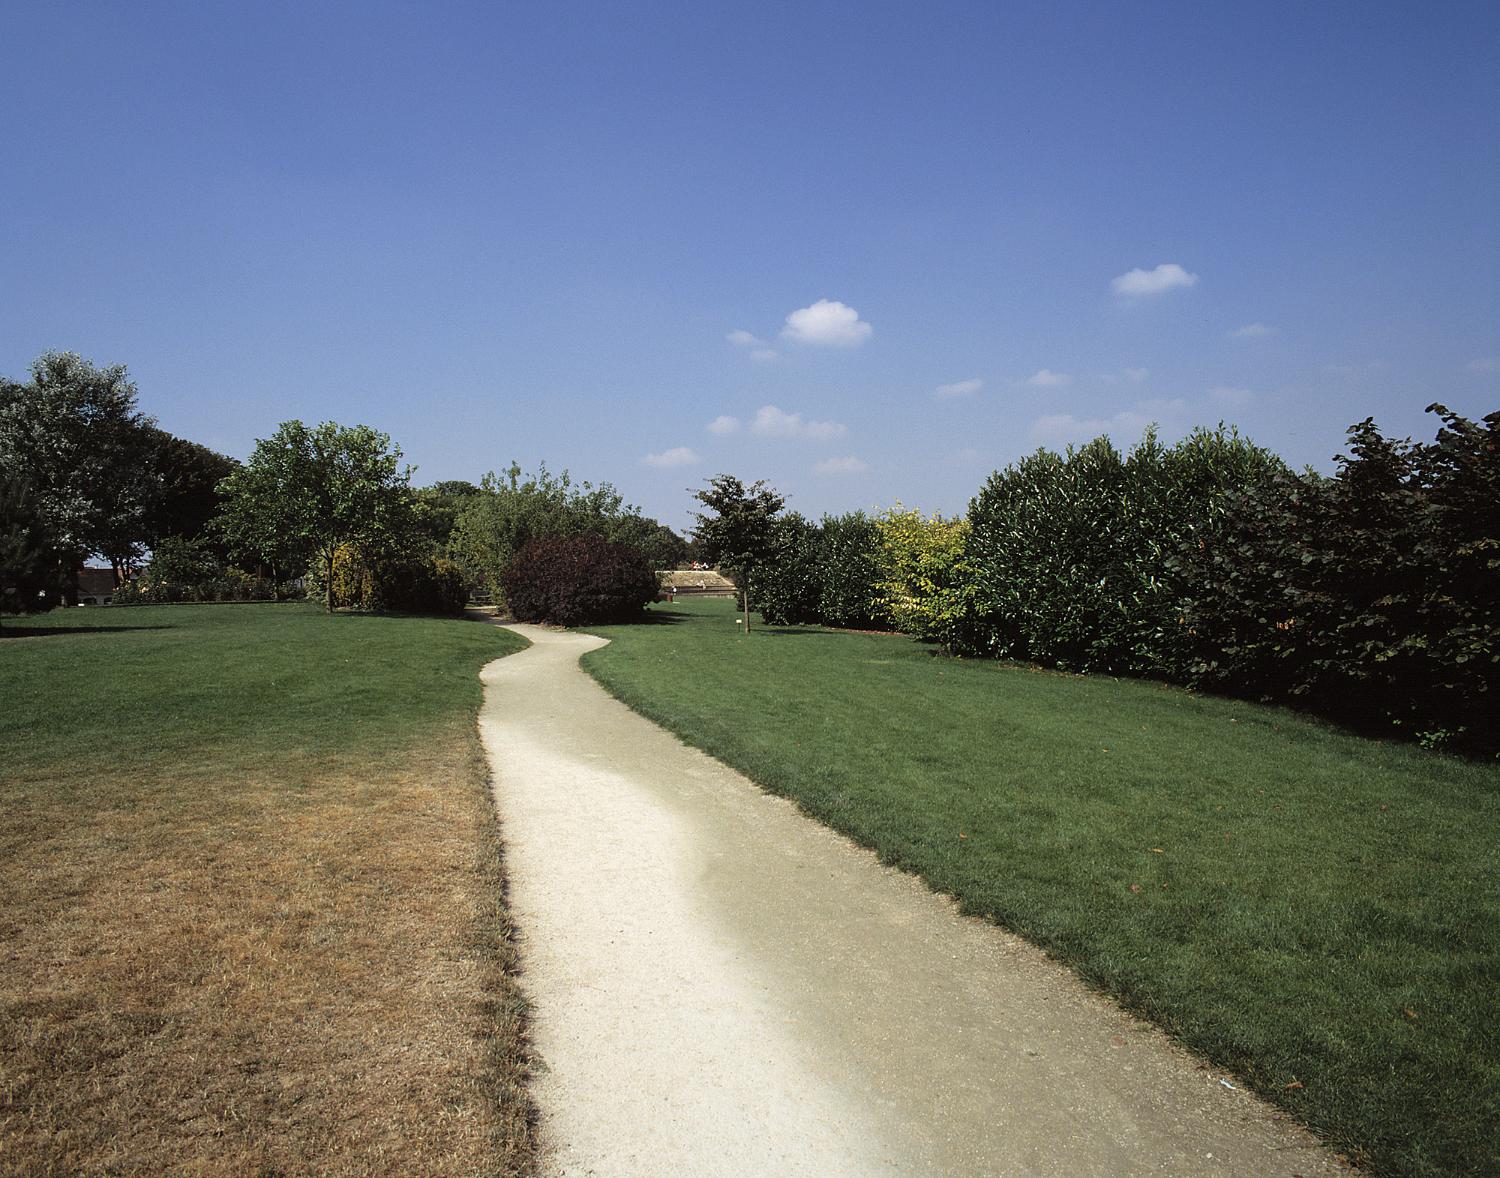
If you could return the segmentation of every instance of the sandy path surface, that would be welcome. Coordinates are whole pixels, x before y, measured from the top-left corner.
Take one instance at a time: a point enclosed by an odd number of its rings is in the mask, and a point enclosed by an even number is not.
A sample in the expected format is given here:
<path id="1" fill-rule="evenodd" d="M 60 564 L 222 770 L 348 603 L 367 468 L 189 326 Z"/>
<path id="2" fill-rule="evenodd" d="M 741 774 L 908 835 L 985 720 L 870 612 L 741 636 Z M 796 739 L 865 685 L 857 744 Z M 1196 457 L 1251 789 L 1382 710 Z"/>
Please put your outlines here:
<path id="1" fill-rule="evenodd" d="M 1346 1173 L 1310 1136 L 1114 1007 L 1027 943 L 955 911 L 953 905 L 614 701 L 576 665 L 598 638 L 515 626 L 534 646 L 487 666 L 481 728 L 493 769 L 537 1049 L 545 1067 L 536 1084 L 547 1175 L 637 1176 L 1094 1175 L 1159 1174 L 1311 1175 Z"/>

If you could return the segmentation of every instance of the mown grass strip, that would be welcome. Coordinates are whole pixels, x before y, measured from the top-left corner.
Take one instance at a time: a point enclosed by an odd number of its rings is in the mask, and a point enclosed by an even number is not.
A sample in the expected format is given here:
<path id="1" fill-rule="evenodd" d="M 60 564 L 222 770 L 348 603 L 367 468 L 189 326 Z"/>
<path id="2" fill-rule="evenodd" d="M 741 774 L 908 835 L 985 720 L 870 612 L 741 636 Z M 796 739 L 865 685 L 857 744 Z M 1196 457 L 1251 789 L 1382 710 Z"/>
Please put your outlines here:
<path id="1" fill-rule="evenodd" d="M 1247 1081 L 1360 1160 L 1392 1175 L 1500 1172 L 1500 1050 L 1496 1019 L 1500 974 L 1500 769 L 1356 737 L 1283 711 L 1197 695 L 1151 683 L 1060 675 L 1012 665 L 947 659 L 908 639 L 792 627 L 737 637 L 731 603 L 695 602 L 654 608 L 651 624 L 598 628 L 613 644 L 585 657 L 586 669 L 623 701 L 962 903 L 1046 947 L 1089 979 Z"/>
<path id="2" fill-rule="evenodd" d="M 339 615 L 295 605 L 74 610 L 6 624 L 0 653 L 0 944 L 0 1171 L 45 1174 L 93 1172 L 528 1174 L 532 1150 L 520 996 L 515 988 L 496 830 L 475 723 L 481 665 L 525 645 L 510 633 L 460 620 Z"/>

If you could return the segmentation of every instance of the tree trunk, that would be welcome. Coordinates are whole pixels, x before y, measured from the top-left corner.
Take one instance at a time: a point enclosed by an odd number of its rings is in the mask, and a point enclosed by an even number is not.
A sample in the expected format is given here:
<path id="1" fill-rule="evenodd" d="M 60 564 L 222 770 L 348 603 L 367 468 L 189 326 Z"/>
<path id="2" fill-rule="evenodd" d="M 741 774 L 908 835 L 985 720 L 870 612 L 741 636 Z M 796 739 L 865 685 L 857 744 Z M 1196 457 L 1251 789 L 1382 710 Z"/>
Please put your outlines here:
<path id="1" fill-rule="evenodd" d="M 748 587 L 742 593 L 744 622 L 743 627 L 743 632 L 746 636 L 750 631 L 750 615 L 748 597 Z"/>
<path id="2" fill-rule="evenodd" d="M 333 585 L 334 567 L 334 552 L 330 550 L 325 559 L 325 588 L 326 610 L 331 615 L 334 611 L 334 589 Z"/>

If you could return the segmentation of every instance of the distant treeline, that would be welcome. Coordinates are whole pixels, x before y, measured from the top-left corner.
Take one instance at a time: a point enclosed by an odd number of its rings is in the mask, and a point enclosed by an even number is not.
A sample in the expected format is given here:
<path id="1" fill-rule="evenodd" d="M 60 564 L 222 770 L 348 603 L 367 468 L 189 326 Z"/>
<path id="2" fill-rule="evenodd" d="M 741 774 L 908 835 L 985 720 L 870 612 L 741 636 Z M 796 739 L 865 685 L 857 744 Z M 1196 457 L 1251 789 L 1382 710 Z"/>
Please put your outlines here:
<path id="1" fill-rule="evenodd" d="M 47 353 L 34 362 L 28 382 L 0 379 L 0 609 L 41 611 L 77 597 L 77 572 L 88 558 L 106 558 L 116 572 L 116 603 L 285 599 L 306 594 L 335 607 L 441 612 L 460 611 L 473 594 L 499 596 L 505 572 L 531 539 L 590 535 L 637 550 L 650 567 L 673 567 L 689 550 L 684 538 L 635 508 L 610 484 L 575 483 L 567 472 L 526 474 L 516 464 L 477 483 L 453 481 L 417 488 L 389 436 L 367 427 L 285 422 L 243 463 L 161 430 L 138 409 L 138 392 L 122 366 L 100 368 L 72 353 Z"/>

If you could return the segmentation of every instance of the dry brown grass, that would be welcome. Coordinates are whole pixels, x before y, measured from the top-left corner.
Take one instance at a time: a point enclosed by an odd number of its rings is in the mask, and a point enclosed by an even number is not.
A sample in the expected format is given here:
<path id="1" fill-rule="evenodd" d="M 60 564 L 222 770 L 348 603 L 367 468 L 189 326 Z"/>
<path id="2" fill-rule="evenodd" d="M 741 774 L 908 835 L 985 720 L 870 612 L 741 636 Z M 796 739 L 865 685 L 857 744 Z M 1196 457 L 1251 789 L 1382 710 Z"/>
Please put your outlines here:
<path id="1" fill-rule="evenodd" d="M 531 1171 L 531 1108 L 524 1089 L 523 1007 L 515 984 L 495 823 L 481 748 L 468 716 L 416 746 L 369 761 L 347 756 L 315 763 L 291 754 L 226 781 L 224 763 L 132 762 L 129 781 L 38 781 L 0 816 L 0 1171 L 9 1174 L 525 1174 Z"/>

